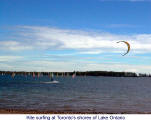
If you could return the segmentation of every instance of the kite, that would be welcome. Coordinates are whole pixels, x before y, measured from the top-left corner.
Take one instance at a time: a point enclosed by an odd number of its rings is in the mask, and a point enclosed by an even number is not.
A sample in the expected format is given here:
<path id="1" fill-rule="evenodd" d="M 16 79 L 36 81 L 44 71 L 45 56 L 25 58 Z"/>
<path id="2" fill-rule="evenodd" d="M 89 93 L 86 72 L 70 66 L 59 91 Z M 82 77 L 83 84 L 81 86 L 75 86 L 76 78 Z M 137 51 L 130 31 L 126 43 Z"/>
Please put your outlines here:
<path id="1" fill-rule="evenodd" d="M 121 56 L 125 56 L 130 50 L 130 44 L 128 42 L 124 41 L 118 41 L 117 43 L 123 42 L 124 43 L 127 45 L 128 49 L 126 53 Z"/>

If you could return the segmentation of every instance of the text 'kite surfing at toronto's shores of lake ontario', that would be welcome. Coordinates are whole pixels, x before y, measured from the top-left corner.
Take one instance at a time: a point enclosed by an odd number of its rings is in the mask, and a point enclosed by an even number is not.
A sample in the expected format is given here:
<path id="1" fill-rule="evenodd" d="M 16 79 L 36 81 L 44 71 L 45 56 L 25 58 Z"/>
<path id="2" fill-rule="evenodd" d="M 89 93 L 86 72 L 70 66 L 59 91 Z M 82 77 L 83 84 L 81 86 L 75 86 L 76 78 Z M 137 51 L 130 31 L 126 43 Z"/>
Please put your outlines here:
<path id="1" fill-rule="evenodd" d="M 17 114 L 102 114 L 151 114 L 151 11 L 151 0 L 0 0 L 0 113 Z M 108 118 L 116 120 L 114 115 Z M 76 120 L 81 120 L 86 117 L 80 117 Z M 31 120 L 32 115 L 25 119 Z M 99 116 L 97 120 L 102 120 Z M 61 116 L 57 118 L 61 120 Z"/>

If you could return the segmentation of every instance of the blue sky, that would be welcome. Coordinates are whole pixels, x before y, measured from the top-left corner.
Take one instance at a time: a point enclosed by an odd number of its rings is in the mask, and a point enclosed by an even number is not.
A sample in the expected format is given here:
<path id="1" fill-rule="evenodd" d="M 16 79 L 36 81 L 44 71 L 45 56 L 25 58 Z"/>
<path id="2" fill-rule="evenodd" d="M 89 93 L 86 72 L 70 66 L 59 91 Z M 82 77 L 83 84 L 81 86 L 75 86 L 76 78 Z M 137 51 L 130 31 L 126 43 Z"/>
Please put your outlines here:
<path id="1" fill-rule="evenodd" d="M 81 71 L 90 70 L 125 71 L 140 72 L 151 73 L 151 21 L 151 1 L 149 0 L 77 0 L 8 0 L 0 0 L 0 64 L 1 70 L 10 70 L 41 71 L 70 71 L 79 70 Z M 122 40 L 128 41 L 131 45 L 131 52 L 125 56 L 121 56 L 127 49 L 125 44 L 117 44 L 116 42 Z"/>

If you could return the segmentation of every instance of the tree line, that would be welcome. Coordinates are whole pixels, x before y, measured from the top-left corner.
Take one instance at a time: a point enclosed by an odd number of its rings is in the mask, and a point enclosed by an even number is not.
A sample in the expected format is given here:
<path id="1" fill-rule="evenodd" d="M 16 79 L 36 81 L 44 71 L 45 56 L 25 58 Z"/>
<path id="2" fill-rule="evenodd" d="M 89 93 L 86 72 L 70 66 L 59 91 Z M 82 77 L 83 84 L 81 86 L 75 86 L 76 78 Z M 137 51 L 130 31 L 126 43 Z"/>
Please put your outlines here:
<path id="1" fill-rule="evenodd" d="M 119 77 L 151 77 L 151 74 L 141 73 L 138 74 L 133 72 L 122 72 L 106 71 L 81 71 L 65 72 L 33 72 L 19 71 L 20 72 L 16 71 L 0 71 L 0 75 L 26 75 L 24 76 L 29 75 L 39 76 L 44 75 L 50 75 L 52 74 L 56 76 L 73 76 L 71 75 L 76 74 L 76 76 L 104 76 Z"/>

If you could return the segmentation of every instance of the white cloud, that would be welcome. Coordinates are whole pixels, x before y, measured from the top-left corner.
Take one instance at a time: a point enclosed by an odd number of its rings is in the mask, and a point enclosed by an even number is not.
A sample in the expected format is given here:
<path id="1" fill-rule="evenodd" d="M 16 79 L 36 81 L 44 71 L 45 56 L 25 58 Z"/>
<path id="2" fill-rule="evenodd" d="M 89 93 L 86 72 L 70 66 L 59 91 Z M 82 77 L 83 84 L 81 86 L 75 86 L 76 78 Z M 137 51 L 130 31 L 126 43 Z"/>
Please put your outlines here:
<path id="1" fill-rule="evenodd" d="M 38 71 L 65 71 L 82 70 L 80 71 L 89 70 L 93 70 L 120 71 L 143 72 L 151 72 L 151 65 L 135 65 L 135 61 L 133 64 L 122 64 L 121 59 L 117 62 L 110 53 L 111 56 L 105 57 L 100 56 L 95 58 L 93 57 L 89 59 L 89 56 L 83 56 L 83 54 L 100 54 L 105 52 L 112 53 L 123 53 L 128 49 L 124 43 L 115 43 L 118 41 L 124 40 L 129 42 L 131 45 L 131 53 L 135 54 L 146 53 L 151 53 L 151 34 L 143 34 L 123 35 L 106 33 L 88 32 L 90 31 L 73 30 L 54 28 L 50 27 L 28 26 L 19 26 L 16 32 L 16 36 L 11 40 L 9 35 L 9 39 L 2 40 L 1 37 L 0 44 L 0 50 L 11 51 L 18 51 L 29 50 L 28 54 L 30 55 L 30 50 L 50 50 L 48 51 L 55 50 L 66 50 L 71 52 L 61 52 L 57 54 L 51 54 L 45 57 L 46 53 L 38 58 L 34 59 L 33 56 L 32 59 L 28 58 L 25 58 L 21 56 L 0 56 L 1 65 L 1 70 L 15 70 Z M 97 62 L 102 58 L 103 63 Z M 124 56 L 130 61 L 129 56 Z M 78 54 L 82 56 L 79 58 Z M 71 50 L 74 50 L 73 54 Z M 77 56 L 71 56 L 75 54 Z M 143 60 L 143 58 L 139 58 Z M 141 63 L 144 64 L 145 62 Z M 136 62 L 136 57 L 135 60 Z"/>
<path id="2" fill-rule="evenodd" d="M 96 51 L 98 50 L 94 51 L 82 51 L 76 54 L 99 54 L 104 52 L 100 51 Z"/>
<path id="3" fill-rule="evenodd" d="M 0 49 L 3 50 L 17 51 L 18 50 L 31 50 L 32 48 L 33 47 L 29 45 L 25 45 L 25 44 L 18 41 L 14 41 L 10 40 L 12 41 L 9 40 L 7 41 L 0 41 Z"/>
<path id="4" fill-rule="evenodd" d="M 131 45 L 131 52 L 138 53 L 150 53 L 151 49 L 151 34 L 144 34 L 124 35 L 119 35 L 107 33 L 97 33 L 85 31 L 77 30 L 72 30 L 53 28 L 49 27 L 29 26 L 20 26 L 19 28 L 18 26 L 18 31 L 16 32 L 16 36 L 15 40 L 10 40 L 0 41 L 0 49 L 11 50 L 11 51 L 22 50 L 67 50 L 71 49 L 76 50 L 87 53 L 94 53 L 94 54 L 102 52 L 108 52 L 112 53 L 119 52 L 126 50 L 128 48 L 124 45 L 126 44 L 115 43 L 118 41 L 124 40 L 129 42 Z"/>
<path id="5" fill-rule="evenodd" d="M 151 73 L 150 70 L 151 72 L 151 66 L 149 65 L 138 65 L 128 64 L 116 63 L 112 63 L 102 64 L 92 63 L 91 65 L 91 63 L 86 65 L 82 68 L 80 69 L 83 70 L 87 70 L 92 71 L 96 70 L 99 71 L 103 70 L 108 71 L 116 71 L 123 72 L 121 71 L 125 72 L 129 72 L 144 73 Z"/>
<path id="6" fill-rule="evenodd" d="M 23 59 L 23 57 L 21 56 L 0 56 L 0 62 L 10 62 Z"/>
<path id="7" fill-rule="evenodd" d="M 120 71 L 127 72 L 145 73 L 151 73 L 151 65 L 141 65 L 125 64 L 113 62 L 114 63 L 96 63 L 84 61 L 70 61 L 66 62 L 58 61 L 44 61 L 36 60 L 34 61 L 26 61 L 17 63 L 17 65 L 15 64 L 6 64 L 0 63 L 0 67 L 1 66 L 3 70 L 7 70 L 24 71 L 46 71 L 51 72 L 55 71 L 59 72 L 70 71 L 75 71 L 73 70 L 80 71 L 117 71 L 122 72 Z"/>
<path id="8" fill-rule="evenodd" d="M 9 65 L 4 63 L 0 63 L 0 66 L 1 70 L 7 70 L 5 71 L 9 70 L 13 70 L 16 71 L 14 70 L 12 65 Z"/>

